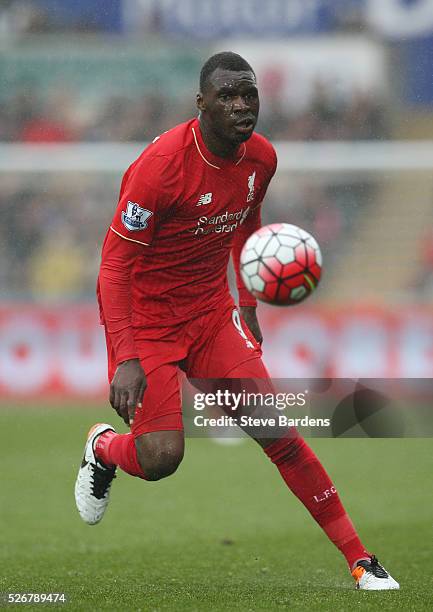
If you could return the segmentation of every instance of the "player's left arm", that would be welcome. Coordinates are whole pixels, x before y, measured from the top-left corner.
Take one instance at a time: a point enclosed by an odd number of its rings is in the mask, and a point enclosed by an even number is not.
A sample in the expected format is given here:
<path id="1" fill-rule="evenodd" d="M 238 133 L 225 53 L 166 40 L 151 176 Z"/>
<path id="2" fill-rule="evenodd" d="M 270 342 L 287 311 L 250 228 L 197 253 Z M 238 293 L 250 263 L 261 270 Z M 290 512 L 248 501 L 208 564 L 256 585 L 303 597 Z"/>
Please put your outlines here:
<path id="1" fill-rule="evenodd" d="M 258 197 L 258 203 L 252 210 L 243 224 L 239 227 L 235 233 L 232 249 L 232 257 L 236 278 L 239 300 L 239 307 L 241 315 L 253 335 L 258 343 L 262 344 L 263 338 L 256 312 L 257 302 L 256 298 L 248 291 L 243 282 L 240 272 L 240 257 L 242 249 L 249 236 L 261 227 L 261 206 L 270 182 L 276 170 L 277 164 L 277 159 L 275 151 L 271 144 L 266 141 L 269 148 L 266 163 L 268 170 L 267 180 L 265 182 Z"/>
<path id="2" fill-rule="evenodd" d="M 241 315 L 249 329 L 258 343 L 262 344 L 263 338 L 256 312 L 257 302 L 256 298 L 246 289 L 240 274 L 240 255 L 244 244 L 248 237 L 254 232 L 261 227 L 260 203 L 251 212 L 242 225 L 236 230 L 232 250 L 232 257 L 236 278 L 239 300 L 239 307 Z"/>

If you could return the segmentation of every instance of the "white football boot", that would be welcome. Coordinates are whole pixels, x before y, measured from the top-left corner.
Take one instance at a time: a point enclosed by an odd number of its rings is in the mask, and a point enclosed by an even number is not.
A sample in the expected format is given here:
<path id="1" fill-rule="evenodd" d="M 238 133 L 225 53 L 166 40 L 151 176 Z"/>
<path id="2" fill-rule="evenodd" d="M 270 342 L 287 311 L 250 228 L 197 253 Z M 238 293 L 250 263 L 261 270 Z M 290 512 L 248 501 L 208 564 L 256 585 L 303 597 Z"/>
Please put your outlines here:
<path id="1" fill-rule="evenodd" d="M 369 560 L 362 560 L 358 561 L 356 566 L 352 572 L 352 575 L 356 582 L 356 588 L 363 590 L 387 590 L 398 589 L 400 588 L 399 583 L 395 581 L 385 569 L 379 563 L 376 557 L 373 554 Z"/>
<path id="2" fill-rule="evenodd" d="M 75 485 L 75 498 L 77 508 L 81 517 L 87 524 L 92 525 L 96 524 L 102 519 L 107 507 L 109 500 L 109 495 L 111 484 L 115 476 L 116 467 L 107 467 L 100 462 L 95 455 L 94 448 L 95 442 L 99 435 L 107 431 L 115 431 L 113 427 L 107 424 L 96 424 L 90 429 L 84 450 L 84 454 Z"/>

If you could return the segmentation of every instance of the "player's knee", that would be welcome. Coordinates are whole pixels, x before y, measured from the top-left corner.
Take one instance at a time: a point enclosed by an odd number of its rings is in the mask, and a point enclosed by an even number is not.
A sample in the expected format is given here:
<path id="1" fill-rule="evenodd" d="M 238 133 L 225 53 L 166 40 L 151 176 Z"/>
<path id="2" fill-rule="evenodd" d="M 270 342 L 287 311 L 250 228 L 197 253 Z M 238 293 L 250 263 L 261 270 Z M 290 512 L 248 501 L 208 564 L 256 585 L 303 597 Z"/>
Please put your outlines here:
<path id="1" fill-rule="evenodd" d="M 183 435 L 176 435 L 182 432 L 156 432 L 151 434 L 146 434 L 136 439 L 137 456 L 140 464 L 148 480 L 156 481 L 171 475 L 176 471 L 182 460 L 184 455 L 184 448 Z"/>
<path id="2" fill-rule="evenodd" d="M 162 479 L 174 474 L 181 462 L 183 457 L 179 455 L 174 455 L 170 453 L 161 452 L 158 456 L 146 461 L 144 466 L 142 466 L 148 480 L 155 481 Z"/>

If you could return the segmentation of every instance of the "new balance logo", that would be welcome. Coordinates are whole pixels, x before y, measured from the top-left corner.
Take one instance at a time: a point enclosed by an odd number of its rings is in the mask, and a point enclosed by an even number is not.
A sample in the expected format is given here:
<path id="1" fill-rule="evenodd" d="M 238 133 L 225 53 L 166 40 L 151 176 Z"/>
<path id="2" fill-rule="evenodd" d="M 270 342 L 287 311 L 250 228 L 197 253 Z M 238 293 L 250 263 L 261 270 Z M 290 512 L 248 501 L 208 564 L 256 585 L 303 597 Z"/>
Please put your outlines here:
<path id="1" fill-rule="evenodd" d="M 204 205 L 209 204 L 212 202 L 212 192 L 211 192 L 201 195 L 200 197 L 196 205 L 196 206 L 200 206 Z"/>

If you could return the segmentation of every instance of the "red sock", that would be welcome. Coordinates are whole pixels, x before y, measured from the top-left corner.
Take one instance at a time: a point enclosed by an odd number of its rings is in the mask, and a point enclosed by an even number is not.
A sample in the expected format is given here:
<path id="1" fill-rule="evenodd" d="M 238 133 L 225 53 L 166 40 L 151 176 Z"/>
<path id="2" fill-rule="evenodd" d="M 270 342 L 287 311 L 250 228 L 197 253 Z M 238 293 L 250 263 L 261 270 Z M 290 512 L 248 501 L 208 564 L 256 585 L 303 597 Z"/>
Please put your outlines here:
<path id="1" fill-rule="evenodd" d="M 371 558 L 361 542 L 354 527 L 341 502 L 332 482 L 317 457 L 300 436 L 291 437 L 287 436 L 274 442 L 265 449 L 266 454 L 277 467 L 287 485 L 305 506 L 330 539 L 345 557 L 351 570 L 358 560 Z"/>
<path id="2" fill-rule="evenodd" d="M 112 431 L 107 431 L 98 437 L 95 446 L 95 454 L 105 465 L 110 466 L 117 465 L 124 471 L 130 475 L 137 476 L 143 479 L 147 479 L 138 461 L 133 434 L 117 434 Z"/>

